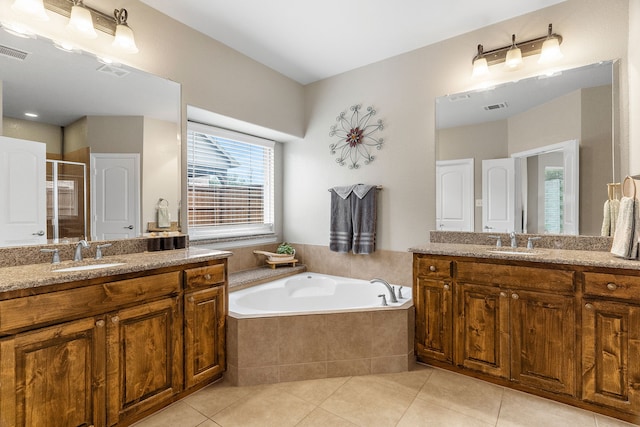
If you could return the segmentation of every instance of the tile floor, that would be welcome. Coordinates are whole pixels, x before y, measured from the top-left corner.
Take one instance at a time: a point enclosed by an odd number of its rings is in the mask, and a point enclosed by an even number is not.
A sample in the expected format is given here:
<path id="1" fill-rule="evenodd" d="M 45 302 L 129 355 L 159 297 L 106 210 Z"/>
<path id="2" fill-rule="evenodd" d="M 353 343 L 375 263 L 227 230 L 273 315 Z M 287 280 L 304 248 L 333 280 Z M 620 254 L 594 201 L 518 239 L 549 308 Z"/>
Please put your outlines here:
<path id="1" fill-rule="evenodd" d="M 498 386 L 440 369 L 419 365 L 413 371 L 403 373 L 334 378 L 256 386 L 236 387 L 222 381 L 211 385 L 136 423 L 134 427 L 210 427 L 257 426 L 261 427 L 310 426 L 334 427 L 365 426 L 397 426 L 401 427 L 428 426 L 464 427 L 511 426 L 623 427 L 632 425 L 615 419 Z"/>

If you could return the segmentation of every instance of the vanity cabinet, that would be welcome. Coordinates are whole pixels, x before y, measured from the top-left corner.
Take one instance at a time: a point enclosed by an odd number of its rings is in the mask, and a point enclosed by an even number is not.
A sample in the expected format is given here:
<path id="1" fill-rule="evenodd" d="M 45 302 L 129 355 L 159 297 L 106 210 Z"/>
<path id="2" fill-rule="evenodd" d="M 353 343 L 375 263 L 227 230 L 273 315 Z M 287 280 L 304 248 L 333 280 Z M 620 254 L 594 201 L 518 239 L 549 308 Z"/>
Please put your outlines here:
<path id="1" fill-rule="evenodd" d="M 225 366 L 225 330 L 227 307 L 226 258 L 142 272 L 55 285 L 47 292 L 0 300 L 0 426 L 28 427 L 37 425 L 58 426 L 124 426 L 168 404 L 195 389 L 222 376 Z"/>
<path id="2" fill-rule="evenodd" d="M 0 340 L 0 426 L 54 426 L 104 426 L 105 366 L 105 322 L 103 317 L 78 320 L 15 335 Z"/>
<path id="3" fill-rule="evenodd" d="M 456 262 L 456 331 L 455 360 L 457 365 L 509 380 L 524 385 L 554 392 L 574 395 L 576 391 L 575 337 L 576 323 L 574 303 L 574 272 L 522 266 L 503 265 L 475 262 Z"/>
<path id="4" fill-rule="evenodd" d="M 185 382 L 187 387 L 191 387 L 221 375 L 226 368 L 226 336 L 225 332 L 227 307 L 226 272 L 224 265 L 217 265 L 185 270 L 185 285 L 186 289 L 184 306 L 185 358 Z"/>
<path id="5" fill-rule="evenodd" d="M 585 272 L 584 277 L 584 293 L 582 308 L 582 365 L 583 399 L 592 402 L 621 410 L 640 413 L 640 277 L 631 275 Z"/>
<path id="6" fill-rule="evenodd" d="M 448 363 L 453 363 L 453 306 L 451 268 L 451 262 L 422 255 L 416 255 L 414 266 L 415 285 L 413 291 L 413 298 L 416 309 L 416 328 L 415 332 L 416 350 L 419 356 L 437 360 Z"/>
<path id="7" fill-rule="evenodd" d="M 180 307 L 177 297 L 167 298 L 118 311 L 107 316 L 106 326 L 107 344 L 106 352 L 107 362 L 107 425 L 111 426 L 126 418 L 149 409 L 169 399 L 182 390 L 182 341 Z"/>

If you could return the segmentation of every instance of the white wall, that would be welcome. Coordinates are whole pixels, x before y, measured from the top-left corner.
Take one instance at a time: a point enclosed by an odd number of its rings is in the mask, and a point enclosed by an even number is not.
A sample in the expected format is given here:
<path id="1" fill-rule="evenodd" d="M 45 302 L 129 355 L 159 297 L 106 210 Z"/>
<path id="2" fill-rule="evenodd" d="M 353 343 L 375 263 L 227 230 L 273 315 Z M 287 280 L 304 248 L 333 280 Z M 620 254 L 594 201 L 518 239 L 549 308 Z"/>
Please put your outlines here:
<path id="1" fill-rule="evenodd" d="M 382 185 L 378 229 L 378 248 L 403 251 L 410 246 L 426 242 L 430 231 L 435 225 L 435 186 L 434 99 L 439 96 L 473 89 L 479 85 L 470 79 L 471 63 L 478 43 L 482 43 L 486 50 L 507 45 L 513 32 L 521 39 L 535 38 L 545 34 L 548 24 L 553 23 L 555 31 L 564 37 L 562 48 L 564 56 L 558 67 L 572 68 L 604 60 L 621 58 L 626 62 L 629 24 L 628 1 L 592 0 L 569 0 L 564 3 L 478 30 L 328 79 L 310 85 L 305 89 L 306 133 L 303 142 L 286 143 L 284 156 L 285 236 L 290 241 L 321 245 L 328 245 L 329 209 L 329 187 L 362 182 Z M 338 113 L 354 103 L 375 106 L 385 123 L 384 137 L 386 142 L 374 163 L 356 170 L 338 166 L 329 154 L 329 129 Z M 508 81 L 542 73 L 543 69 L 534 57 L 529 57 L 520 71 L 507 72 L 493 66 L 494 82 Z M 625 94 L 623 101 L 625 111 L 628 100 Z M 622 79 L 626 80 L 626 70 L 623 66 Z"/>
<path id="2" fill-rule="evenodd" d="M 638 49 L 638 40 L 640 40 L 640 1 L 634 0 L 629 0 L 629 17 L 628 70 L 628 94 L 629 98 L 628 121 L 628 134 L 630 142 L 629 147 L 629 152 L 622 155 L 622 159 L 629 159 L 629 174 L 640 174 L 640 49 Z"/>

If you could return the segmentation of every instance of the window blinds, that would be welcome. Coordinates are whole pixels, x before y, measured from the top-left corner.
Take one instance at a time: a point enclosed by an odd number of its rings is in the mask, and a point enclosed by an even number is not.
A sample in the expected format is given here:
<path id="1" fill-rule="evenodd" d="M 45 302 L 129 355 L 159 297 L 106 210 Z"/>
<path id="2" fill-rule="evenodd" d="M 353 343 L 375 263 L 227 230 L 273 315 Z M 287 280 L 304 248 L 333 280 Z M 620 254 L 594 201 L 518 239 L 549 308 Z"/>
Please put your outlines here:
<path id="1" fill-rule="evenodd" d="M 188 122 L 187 138 L 188 221 L 190 238 L 195 240 L 207 238 L 230 238 L 273 233 L 274 215 L 274 142 L 248 135 L 200 124 Z"/>

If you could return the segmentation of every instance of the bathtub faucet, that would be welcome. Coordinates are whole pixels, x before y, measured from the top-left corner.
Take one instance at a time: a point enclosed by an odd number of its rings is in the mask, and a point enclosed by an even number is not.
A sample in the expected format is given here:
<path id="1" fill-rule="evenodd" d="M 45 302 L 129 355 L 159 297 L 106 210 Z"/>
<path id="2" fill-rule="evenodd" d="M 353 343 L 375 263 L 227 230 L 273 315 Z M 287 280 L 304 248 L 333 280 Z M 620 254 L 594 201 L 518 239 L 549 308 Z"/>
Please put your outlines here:
<path id="1" fill-rule="evenodd" d="M 386 286 L 389 292 L 390 297 L 390 301 L 393 303 L 397 303 L 398 301 L 395 294 L 394 288 L 386 281 L 382 279 L 378 278 L 370 279 L 370 283 L 377 283 L 375 282 L 381 283 Z"/>

